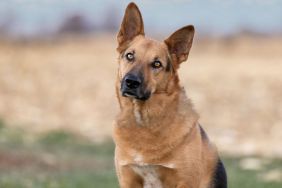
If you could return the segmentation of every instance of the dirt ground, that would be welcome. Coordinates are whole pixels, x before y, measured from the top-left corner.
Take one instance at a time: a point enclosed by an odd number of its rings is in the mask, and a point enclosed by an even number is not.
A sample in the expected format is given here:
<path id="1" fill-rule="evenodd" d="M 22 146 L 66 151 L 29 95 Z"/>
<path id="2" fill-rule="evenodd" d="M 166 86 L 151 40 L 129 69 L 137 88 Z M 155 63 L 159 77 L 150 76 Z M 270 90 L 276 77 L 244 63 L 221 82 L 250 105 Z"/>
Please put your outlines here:
<path id="1" fill-rule="evenodd" d="M 116 43 L 114 36 L 101 36 L 97 37 L 68 40 L 55 40 L 51 42 L 0 42 L 0 118 L 11 126 L 21 127 L 31 132 L 39 132 L 56 129 L 66 129 L 88 137 L 95 141 L 99 142 L 110 138 L 113 120 L 118 110 L 114 86 L 116 75 L 117 62 Z M 282 148 L 280 142 L 282 135 L 282 104 L 281 100 L 282 92 L 282 38 L 257 38 L 243 36 L 235 38 L 215 39 L 196 39 L 188 60 L 180 67 L 180 75 L 181 81 L 194 104 L 201 117 L 200 122 L 207 131 L 210 137 L 222 153 L 241 155 L 261 155 L 282 157 Z"/>

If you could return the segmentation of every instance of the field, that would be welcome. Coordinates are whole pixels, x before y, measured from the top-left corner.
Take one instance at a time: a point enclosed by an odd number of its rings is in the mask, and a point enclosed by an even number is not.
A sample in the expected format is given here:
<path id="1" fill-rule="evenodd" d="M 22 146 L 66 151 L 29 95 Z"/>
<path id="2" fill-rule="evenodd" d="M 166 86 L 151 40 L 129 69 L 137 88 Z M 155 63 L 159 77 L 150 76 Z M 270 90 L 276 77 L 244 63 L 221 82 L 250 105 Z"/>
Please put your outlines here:
<path id="1" fill-rule="evenodd" d="M 7 188 L 74 188 L 78 187 L 85 188 L 113 188 L 118 187 L 113 165 L 113 146 L 112 142 L 108 142 L 101 144 L 94 144 L 88 140 L 74 135 L 65 131 L 60 130 L 40 134 L 36 136 L 28 134 L 22 130 L 9 128 L 1 124 L 0 133 L 1 138 L 0 143 L 0 187 Z M 248 158 L 234 157 L 229 156 L 223 159 L 226 166 L 229 178 L 229 186 L 234 187 L 247 188 L 251 187 L 262 188 L 280 188 L 282 184 L 276 181 L 280 169 L 278 167 L 282 165 L 282 160 L 257 157 Z M 249 165 L 245 166 L 246 161 Z"/>
<path id="2" fill-rule="evenodd" d="M 117 63 L 116 43 L 113 36 L 96 37 L 32 42 L 26 41 L 18 42 L 0 41 L 0 117 L 2 121 L 0 131 L 0 187 L 37 187 L 55 187 L 117 187 L 113 166 L 113 146 L 111 139 L 112 122 L 118 110 L 114 87 Z M 241 36 L 236 38 L 214 39 L 196 39 L 188 61 L 181 66 L 180 73 L 181 80 L 201 117 L 201 123 L 217 146 L 226 163 L 230 183 L 230 187 L 268 187 L 272 188 L 281 187 L 282 183 L 282 150 L 281 146 L 282 126 L 282 104 L 281 100 L 282 92 L 282 50 L 281 46 L 282 38 L 258 38 L 246 36 Z"/>

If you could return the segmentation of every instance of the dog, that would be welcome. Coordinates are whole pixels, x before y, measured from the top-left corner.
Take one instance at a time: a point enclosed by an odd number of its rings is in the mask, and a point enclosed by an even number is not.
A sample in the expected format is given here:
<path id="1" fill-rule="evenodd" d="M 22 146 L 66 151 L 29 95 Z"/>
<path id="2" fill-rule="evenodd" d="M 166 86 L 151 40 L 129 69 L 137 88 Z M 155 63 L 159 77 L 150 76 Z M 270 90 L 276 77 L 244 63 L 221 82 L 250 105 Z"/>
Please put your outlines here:
<path id="1" fill-rule="evenodd" d="M 125 13 L 117 38 L 118 44 L 117 50 L 119 54 L 118 61 L 118 71 L 116 85 L 116 92 L 120 108 L 120 111 L 115 120 L 113 131 L 113 136 L 115 144 L 115 165 L 120 188 L 227 188 L 227 180 L 224 166 L 219 157 L 216 148 L 209 140 L 205 132 L 198 122 L 199 118 L 185 92 L 179 83 L 178 71 L 180 63 L 186 61 L 192 44 L 195 30 L 194 26 L 190 25 L 183 27 L 175 32 L 163 42 L 159 42 L 145 37 L 143 20 L 140 12 L 136 4 L 130 3 L 127 7 Z"/>

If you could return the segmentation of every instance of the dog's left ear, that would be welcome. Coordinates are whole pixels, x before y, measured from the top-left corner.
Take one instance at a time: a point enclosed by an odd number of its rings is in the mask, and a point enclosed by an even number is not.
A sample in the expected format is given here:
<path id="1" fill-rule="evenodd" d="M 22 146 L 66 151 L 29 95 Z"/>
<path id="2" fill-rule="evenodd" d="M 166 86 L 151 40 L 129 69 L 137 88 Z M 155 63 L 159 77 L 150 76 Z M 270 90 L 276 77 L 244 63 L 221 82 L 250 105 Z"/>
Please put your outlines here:
<path id="1" fill-rule="evenodd" d="M 124 44 L 128 43 L 132 40 L 137 36 L 140 35 L 144 35 L 144 26 L 142 16 L 136 4 L 132 2 L 127 7 L 125 11 L 125 14 L 121 25 L 120 30 L 117 36 L 118 44 L 118 49 L 117 49 L 119 52 Z"/>
<path id="2" fill-rule="evenodd" d="M 182 62 L 187 60 L 189 53 L 190 50 L 192 45 L 194 34 L 195 31 L 194 26 L 190 25 L 182 28 L 173 33 L 169 38 L 164 41 L 168 48 L 170 54 L 174 62 L 175 61 L 176 61 L 178 65 L 175 66 L 179 67 L 177 66 Z"/>

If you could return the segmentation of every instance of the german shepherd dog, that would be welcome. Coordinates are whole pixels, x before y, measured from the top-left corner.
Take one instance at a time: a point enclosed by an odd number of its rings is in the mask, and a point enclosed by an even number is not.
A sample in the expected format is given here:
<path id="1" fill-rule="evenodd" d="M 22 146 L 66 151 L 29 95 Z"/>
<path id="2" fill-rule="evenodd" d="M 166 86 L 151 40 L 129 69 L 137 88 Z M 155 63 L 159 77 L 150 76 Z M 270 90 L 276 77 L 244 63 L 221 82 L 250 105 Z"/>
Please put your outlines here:
<path id="1" fill-rule="evenodd" d="M 124 17 L 117 37 L 118 45 L 117 50 L 119 54 L 118 63 L 119 63 L 116 87 L 116 92 L 120 107 L 120 111 L 115 121 L 113 135 L 116 146 L 115 151 L 115 164 L 120 187 L 125 188 L 227 188 L 227 180 L 224 167 L 218 155 L 216 148 L 209 140 L 205 132 L 198 122 L 199 118 L 185 92 L 179 83 L 178 71 L 180 63 L 186 61 L 192 44 L 194 33 L 194 27 L 191 25 L 183 27 L 175 32 L 163 42 L 159 42 L 145 37 L 142 17 L 138 8 L 134 3 L 130 3 L 126 9 Z"/>

